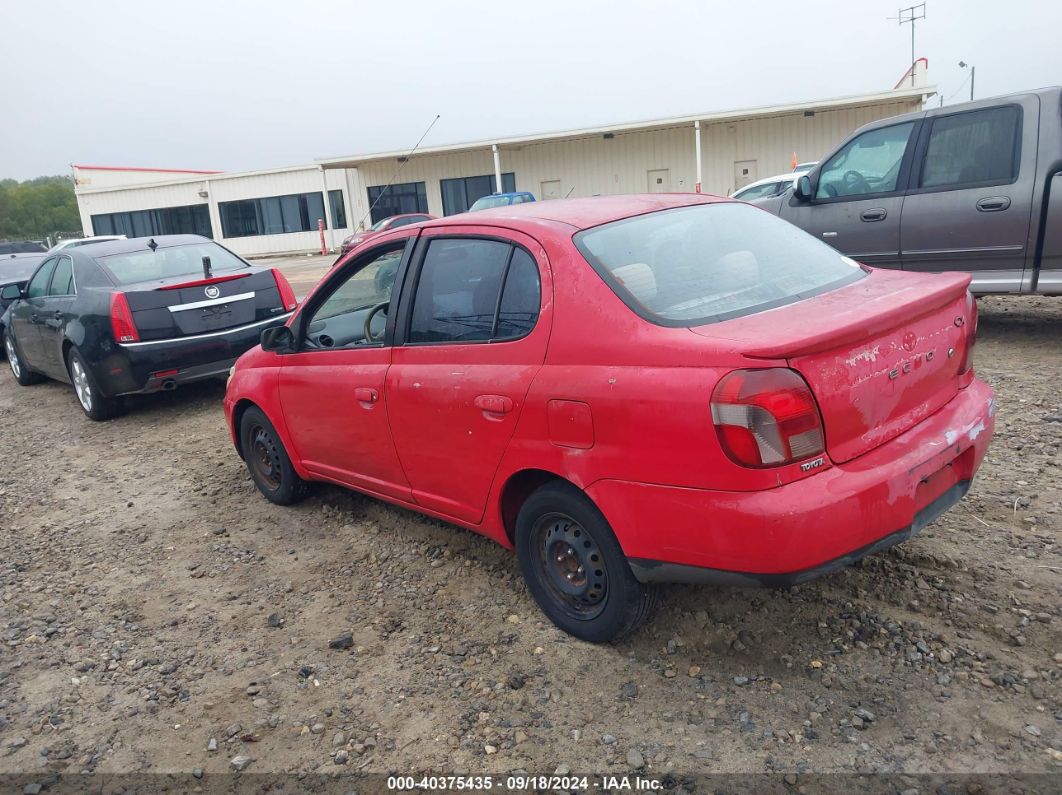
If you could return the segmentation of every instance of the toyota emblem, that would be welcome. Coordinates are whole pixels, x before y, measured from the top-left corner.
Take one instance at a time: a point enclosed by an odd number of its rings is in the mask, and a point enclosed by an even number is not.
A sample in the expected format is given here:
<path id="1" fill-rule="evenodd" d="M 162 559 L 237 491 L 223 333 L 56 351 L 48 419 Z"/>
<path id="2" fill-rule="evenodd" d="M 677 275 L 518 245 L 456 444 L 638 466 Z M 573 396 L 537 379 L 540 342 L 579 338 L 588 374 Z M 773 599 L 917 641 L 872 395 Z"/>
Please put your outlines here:
<path id="1" fill-rule="evenodd" d="M 220 293 L 220 289 L 214 285 L 210 285 L 205 288 L 205 294 L 208 298 L 213 299 L 219 297 Z"/>
<path id="2" fill-rule="evenodd" d="M 907 332 L 902 339 L 902 346 L 907 351 L 912 351 L 917 343 L 917 338 L 914 332 Z"/>

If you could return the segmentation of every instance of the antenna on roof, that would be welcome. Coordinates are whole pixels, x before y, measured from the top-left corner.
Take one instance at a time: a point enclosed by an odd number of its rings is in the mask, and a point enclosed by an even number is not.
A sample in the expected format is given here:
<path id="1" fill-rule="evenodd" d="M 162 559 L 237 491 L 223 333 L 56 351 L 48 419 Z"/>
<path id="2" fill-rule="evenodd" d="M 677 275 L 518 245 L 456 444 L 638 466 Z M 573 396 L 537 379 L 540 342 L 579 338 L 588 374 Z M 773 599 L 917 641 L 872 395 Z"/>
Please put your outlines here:
<path id="1" fill-rule="evenodd" d="M 366 213 L 359 222 L 359 226 L 362 226 L 373 210 L 378 202 L 387 192 L 394 183 L 403 167 L 406 165 L 413 154 L 419 147 L 421 143 L 441 116 L 441 114 L 437 114 L 420 138 L 406 156 L 398 158 L 400 164 L 384 188 L 372 203 Z"/>
<path id="2" fill-rule="evenodd" d="M 897 17 L 891 17 L 888 19 L 897 19 L 899 25 L 907 24 L 911 24 L 911 83 L 912 87 L 916 85 L 915 74 L 915 24 L 917 20 L 926 19 L 926 3 L 923 2 L 906 8 L 899 9 Z"/>
<path id="3" fill-rule="evenodd" d="M 158 245 L 155 240 L 151 238 L 148 243 L 147 245 L 152 251 L 153 252 L 157 249 Z"/>

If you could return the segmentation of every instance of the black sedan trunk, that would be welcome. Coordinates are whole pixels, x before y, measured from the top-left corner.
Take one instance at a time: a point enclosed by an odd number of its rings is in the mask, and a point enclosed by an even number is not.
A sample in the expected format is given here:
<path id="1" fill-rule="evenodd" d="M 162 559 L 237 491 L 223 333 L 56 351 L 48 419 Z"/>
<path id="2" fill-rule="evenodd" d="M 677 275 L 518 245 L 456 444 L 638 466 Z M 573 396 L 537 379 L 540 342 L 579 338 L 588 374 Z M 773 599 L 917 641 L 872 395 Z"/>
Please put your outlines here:
<path id="1" fill-rule="evenodd" d="M 136 327 L 142 341 L 169 339 L 219 331 L 269 319 L 285 312 L 272 270 L 220 274 L 209 280 L 174 279 L 160 286 L 158 281 L 124 286 L 124 291 Z"/>

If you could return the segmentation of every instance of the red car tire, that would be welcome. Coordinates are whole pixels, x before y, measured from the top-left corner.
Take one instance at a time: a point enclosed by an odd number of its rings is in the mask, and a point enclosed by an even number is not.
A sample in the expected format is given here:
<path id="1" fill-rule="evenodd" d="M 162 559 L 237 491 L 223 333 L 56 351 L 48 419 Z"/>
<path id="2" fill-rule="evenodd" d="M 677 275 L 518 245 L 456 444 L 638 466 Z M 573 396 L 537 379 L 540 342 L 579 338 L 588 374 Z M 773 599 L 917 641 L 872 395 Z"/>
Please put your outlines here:
<path id="1" fill-rule="evenodd" d="M 240 424 L 243 457 L 256 487 L 271 502 L 281 505 L 291 505 L 303 499 L 308 491 L 308 484 L 295 472 L 290 459 L 275 429 L 262 411 L 253 405 L 244 412 Z"/>
<path id="2" fill-rule="evenodd" d="M 556 626 L 573 636 L 594 643 L 616 640 L 634 631 L 647 619 L 655 604 L 657 589 L 636 580 L 625 556 L 606 519 L 589 498 L 573 485 L 559 480 L 543 485 L 526 500 L 517 517 L 515 545 L 523 576 L 537 604 Z"/>

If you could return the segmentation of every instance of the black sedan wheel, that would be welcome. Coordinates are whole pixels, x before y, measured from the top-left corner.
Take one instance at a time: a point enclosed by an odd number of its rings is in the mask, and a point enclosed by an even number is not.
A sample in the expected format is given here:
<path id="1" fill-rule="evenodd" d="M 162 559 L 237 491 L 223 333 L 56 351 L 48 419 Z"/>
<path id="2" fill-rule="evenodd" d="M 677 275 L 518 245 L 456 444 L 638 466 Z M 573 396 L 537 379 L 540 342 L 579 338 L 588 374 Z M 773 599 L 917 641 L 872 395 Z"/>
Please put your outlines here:
<path id="1" fill-rule="evenodd" d="M 14 340 L 10 334 L 4 334 L 4 347 L 9 366 L 13 375 L 18 383 L 23 386 L 28 386 L 39 382 L 43 380 L 42 376 L 28 369 L 23 361 L 20 357 Z"/>
<path id="2" fill-rule="evenodd" d="M 302 499 L 307 494 L 307 483 L 298 476 L 275 429 L 260 409 L 252 406 L 244 412 L 240 424 L 240 433 L 242 453 L 253 481 L 264 496 L 272 502 L 282 505 L 290 505 Z"/>
<path id="3" fill-rule="evenodd" d="M 517 517 L 515 542 L 522 573 L 533 596 L 542 610 L 560 629 L 591 643 L 611 641 L 631 632 L 646 619 L 655 601 L 655 590 L 637 581 L 607 521 L 594 504 L 581 491 L 570 484 L 558 481 L 541 487 L 526 500 Z"/>
<path id="4" fill-rule="evenodd" d="M 78 400 L 86 415 L 94 421 L 103 421 L 111 418 L 121 413 L 123 406 L 122 398 L 114 398 L 103 395 L 85 360 L 75 347 L 68 352 L 67 361 L 68 371 Z"/>

